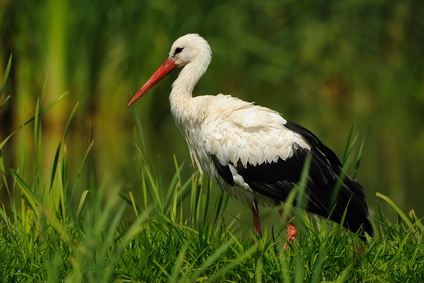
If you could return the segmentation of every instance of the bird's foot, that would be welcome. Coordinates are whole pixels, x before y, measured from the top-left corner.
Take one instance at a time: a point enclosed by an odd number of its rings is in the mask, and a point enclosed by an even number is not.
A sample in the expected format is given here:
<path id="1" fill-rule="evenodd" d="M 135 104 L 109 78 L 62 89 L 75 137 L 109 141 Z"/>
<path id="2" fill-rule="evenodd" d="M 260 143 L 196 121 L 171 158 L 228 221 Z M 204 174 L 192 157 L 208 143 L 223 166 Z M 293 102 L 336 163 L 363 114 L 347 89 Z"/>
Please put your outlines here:
<path id="1" fill-rule="evenodd" d="M 289 224 L 287 226 L 287 233 L 286 231 L 287 237 L 287 241 L 284 245 L 284 250 L 287 251 L 288 251 L 289 247 L 289 243 L 291 243 L 295 241 L 297 234 L 297 230 L 293 225 Z"/>
<path id="2" fill-rule="evenodd" d="M 298 233 L 296 228 L 292 225 L 290 224 L 287 225 L 287 230 L 286 235 L 287 233 L 287 238 L 288 242 L 294 242 L 295 238 L 296 238 L 297 234 Z"/>

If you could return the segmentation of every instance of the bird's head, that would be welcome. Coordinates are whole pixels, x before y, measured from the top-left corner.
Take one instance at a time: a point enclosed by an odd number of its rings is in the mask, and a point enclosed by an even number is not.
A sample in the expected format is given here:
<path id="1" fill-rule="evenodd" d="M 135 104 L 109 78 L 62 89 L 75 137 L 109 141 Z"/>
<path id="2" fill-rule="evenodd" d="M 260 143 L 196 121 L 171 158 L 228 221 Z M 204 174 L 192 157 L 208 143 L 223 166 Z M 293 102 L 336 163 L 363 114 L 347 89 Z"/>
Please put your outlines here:
<path id="1" fill-rule="evenodd" d="M 187 34 L 177 39 L 173 44 L 170 51 L 169 55 L 169 59 L 172 60 L 177 67 L 181 67 L 191 62 L 200 60 L 205 62 L 206 66 L 209 65 L 211 58 L 211 50 L 209 45 L 206 40 L 197 34 Z"/>
<path id="2" fill-rule="evenodd" d="M 165 61 L 132 98 L 128 105 L 130 105 L 146 93 L 159 81 L 174 69 L 178 67 L 182 67 L 192 63 L 195 68 L 195 73 L 203 74 L 206 70 L 211 60 L 211 50 L 209 45 L 206 40 L 197 34 L 187 34 L 177 39 L 173 44 L 170 51 L 169 56 Z"/>

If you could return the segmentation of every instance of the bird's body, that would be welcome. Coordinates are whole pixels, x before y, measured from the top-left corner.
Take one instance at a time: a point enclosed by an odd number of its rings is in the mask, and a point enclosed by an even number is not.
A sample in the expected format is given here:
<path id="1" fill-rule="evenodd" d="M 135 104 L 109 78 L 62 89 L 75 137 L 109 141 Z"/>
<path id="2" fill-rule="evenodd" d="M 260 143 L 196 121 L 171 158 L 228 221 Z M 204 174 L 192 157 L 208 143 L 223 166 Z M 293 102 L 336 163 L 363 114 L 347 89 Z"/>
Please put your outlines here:
<path id="1" fill-rule="evenodd" d="M 307 129 L 286 120 L 276 111 L 250 103 L 228 95 L 219 94 L 215 96 L 192 96 L 193 87 L 206 70 L 211 60 L 210 47 L 204 39 L 196 34 L 189 34 L 177 39 L 171 48 L 169 58 L 137 93 L 129 103 L 131 104 L 145 93 L 159 80 L 176 67 L 184 66 L 174 83 L 170 96 L 171 111 L 177 124 L 189 147 L 191 158 L 201 173 L 206 172 L 217 185 L 232 196 L 243 201 L 252 208 L 256 230 L 261 234 L 258 214 L 258 205 L 273 205 L 285 201 L 291 191 L 299 181 L 305 160 L 311 153 L 311 161 L 306 189 L 307 210 L 331 219 L 336 222 L 340 223 L 345 212 L 346 216 L 343 225 L 353 231 L 365 231 L 372 236 L 372 228 L 368 220 L 368 210 L 362 188 L 356 181 L 341 173 L 341 163 L 335 154 Z M 335 188 L 339 178 L 342 178 L 340 189 L 334 199 Z"/>
<path id="2" fill-rule="evenodd" d="M 177 124 L 186 140 L 193 160 L 200 172 L 206 172 L 213 180 L 217 184 L 232 196 L 245 201 L 250 205 L 255 199 L 259 204 L 274 205 L 275 201 L 256 192 L 247 184 L 234 165 L 240 164 L 244 167 L 277 162 L 279 158 L 285 159 L 293 154 L 292 143 L 297 143 L 309 149 L 308 145 L 300 135 L 287 129 L 283 125 L 287 122 L 278 113 L 267 108 L 258 106 L 227 95 L 220 94 L 216 96 L 197 96 L 190 101 L 196 104 L 192 109 L 200 109 L 192 115 L 188 115 L 182 122 L 177 119 Z M 218 170 L 228 168 L 231 172 L 227 175 Z"/>

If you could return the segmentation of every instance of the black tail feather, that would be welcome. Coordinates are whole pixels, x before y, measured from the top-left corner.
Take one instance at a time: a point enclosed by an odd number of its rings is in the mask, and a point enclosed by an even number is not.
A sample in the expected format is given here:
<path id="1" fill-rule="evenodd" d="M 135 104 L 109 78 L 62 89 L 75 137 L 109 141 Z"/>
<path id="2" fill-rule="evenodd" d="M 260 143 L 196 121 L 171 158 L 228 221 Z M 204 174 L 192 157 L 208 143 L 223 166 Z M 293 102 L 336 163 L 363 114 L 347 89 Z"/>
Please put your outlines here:
<path id="1" fill-rule="evenodd" d="M 307 210 L 311 212 L 328 218 L 337 223 L 341 223 L 343 220 L 343 226 L 355 233 L 358 233 L 359 237 L 364 241 L 366 240 L 365 233 L 371 236 L 373 235 L 373 229 L 369 220 L 368 208 L 365 200 L 365 196 L 361 185 L 346 175 L 345 178 L 338 193 L 334 188 L 337 184 L 336 180 L 329 183 L 326 190 L 318 190 L 309 184 L 308 187 L 309 199 L 312 200 L 308 202 Z M 333 197 L 332 193 L 337 193 L 334 204 L 330 203 Z"/>

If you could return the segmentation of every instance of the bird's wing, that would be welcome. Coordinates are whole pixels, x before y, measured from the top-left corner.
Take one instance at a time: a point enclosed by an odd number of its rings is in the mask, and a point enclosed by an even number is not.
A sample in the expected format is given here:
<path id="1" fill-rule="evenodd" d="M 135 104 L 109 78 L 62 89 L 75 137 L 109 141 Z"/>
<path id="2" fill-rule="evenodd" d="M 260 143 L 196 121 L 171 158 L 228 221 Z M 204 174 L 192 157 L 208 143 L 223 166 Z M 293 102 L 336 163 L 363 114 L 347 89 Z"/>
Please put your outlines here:
<path id="1" fill-rule="evenodd" d="M 257 106 L 229 96 L 216 96 L 212 104 L 209 108 L 208 114 L 202 125 L 202 135 L 203 144 L 207 152 L 217 156 L 218 160 L 225 166 L 230 162 L 234 164 L 240 161 L 245 168 L 248 164 L 255 165 L 267 162 L 277 162 L 279 158 L 285 160 L 293 155 L 293 145 L 296 144 L 301 147 L 309 150 L 310 147 L 307 141 L 303 136 L 284 126 L 287 122 L 279 113 L 264 107 Z M 221 100 L 219 104 L 215 102 Z"/>
<path id="2" fill-rule="evenodd" d="M 210 107 L 207 117 L 202 125 L 202 134 L 205 151 L 211 157 L 216 170 L 222 179 L 228 184 L 242 187 L 247 185 L 260 193 L 276 199 L 285 199 L 294 185 L 299 181 L 300 176 L 306 156 L 311 148 L 309 142 L 301 134 L 294 131 L 285 126 L 288 122 L 278 113 L 267 108 L 258 106 L 227 96 L 219 96 L 214 98 L 214 108 Z M 274 189 L 265 187 L 266 184 L 274 184 L 278 186 Z M 216 102 L 222 100 L 221 104 Z"/>

